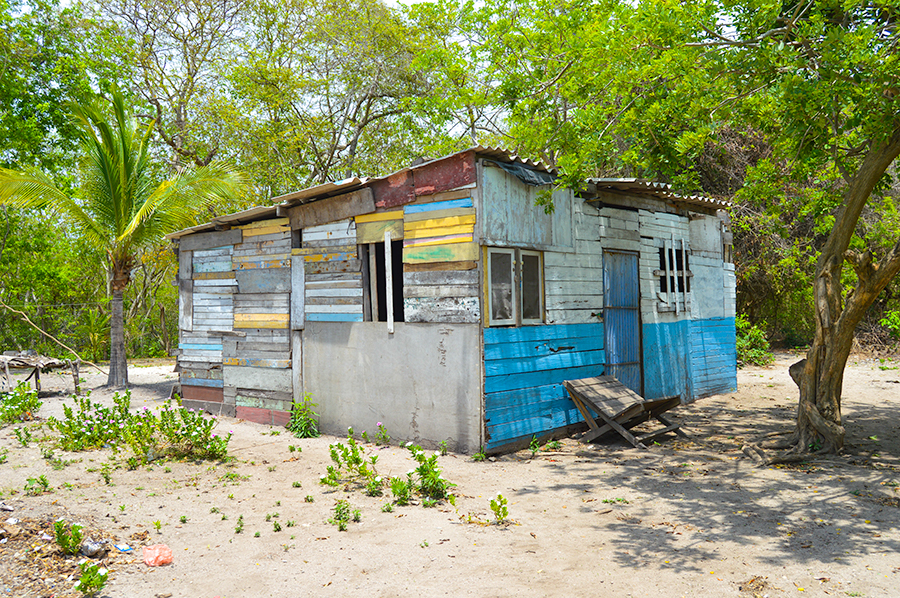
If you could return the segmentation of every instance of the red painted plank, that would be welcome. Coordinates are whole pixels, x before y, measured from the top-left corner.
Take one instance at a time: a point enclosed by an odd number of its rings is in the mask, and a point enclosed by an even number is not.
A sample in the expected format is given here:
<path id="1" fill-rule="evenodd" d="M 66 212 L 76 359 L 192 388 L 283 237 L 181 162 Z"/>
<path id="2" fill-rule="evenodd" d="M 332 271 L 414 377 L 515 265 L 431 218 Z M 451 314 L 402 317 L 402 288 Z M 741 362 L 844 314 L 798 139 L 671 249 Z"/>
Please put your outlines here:
<path id="1" fill-rule="evenodd" d="M 375 205 L 380 208 L 386 208 L 400 206 L 412 202 L 415 198 L 412 171 L 405 170 L 380 180 L 374 181 L 371 186 L 375 200 Z"/>
<path id="2" fill-rule="evenodd" d="M 202 386 L 182 384 L 181 389 L 181 395 L 182 399 L 200 401 L 223 403 L 223 388 L 217 388 Z"/>
<path id="3" fill-rule="evenodd" d="M 277 410 L 272 410 L 252 407 L 236 406 L 236 417 L 245 420 L 267 425 L 285 426 L 288 422 L 290 418 L 290 412 Z"/>
<path id="4" fill-rule="evenodd" d="M 416 196 L 429 195 L 446 191 L 476 182 L 475 152 L 469 151 L 451 156 L 422 166 L 413 170 L 414 192 Z"/>

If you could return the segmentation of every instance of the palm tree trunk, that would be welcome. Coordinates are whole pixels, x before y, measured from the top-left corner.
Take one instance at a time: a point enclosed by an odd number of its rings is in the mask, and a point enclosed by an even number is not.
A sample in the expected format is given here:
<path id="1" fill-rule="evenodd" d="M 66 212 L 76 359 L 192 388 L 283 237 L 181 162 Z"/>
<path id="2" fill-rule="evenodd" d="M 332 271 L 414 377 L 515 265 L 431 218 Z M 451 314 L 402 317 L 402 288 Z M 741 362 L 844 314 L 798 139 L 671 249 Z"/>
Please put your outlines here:
<path id="1" fill-rule="evenodd" d="M 128 383 L 127 364 L 126 357 L 124 331 L 123 289 L 113 289 L 112 294 L 110 332 L 110 360 L 107 386 L 111 388 L 120 388 L 127 387 Z"/>

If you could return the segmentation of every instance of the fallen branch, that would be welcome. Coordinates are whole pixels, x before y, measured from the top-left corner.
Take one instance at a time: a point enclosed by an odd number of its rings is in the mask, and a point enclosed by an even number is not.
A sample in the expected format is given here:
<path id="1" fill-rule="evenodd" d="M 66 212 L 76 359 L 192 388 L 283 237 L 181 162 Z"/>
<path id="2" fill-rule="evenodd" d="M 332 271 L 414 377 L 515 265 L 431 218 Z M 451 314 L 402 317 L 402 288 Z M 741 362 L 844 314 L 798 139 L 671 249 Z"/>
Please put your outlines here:
<path id="1" fill-rule="evenodd" d="M 60 341 L 33 323 L 25 313 L 9 306 L 0 299 L 0 306 L 18 315 L 28 324 L 45 336 L 71 353 L 82 362 L 94 367 L 100 372 L 105 375 L 108 375 L 108 372 L 103 371 L 99 366 L 89 361 L 82 359 L 80 355 L 73 349 Z"/>

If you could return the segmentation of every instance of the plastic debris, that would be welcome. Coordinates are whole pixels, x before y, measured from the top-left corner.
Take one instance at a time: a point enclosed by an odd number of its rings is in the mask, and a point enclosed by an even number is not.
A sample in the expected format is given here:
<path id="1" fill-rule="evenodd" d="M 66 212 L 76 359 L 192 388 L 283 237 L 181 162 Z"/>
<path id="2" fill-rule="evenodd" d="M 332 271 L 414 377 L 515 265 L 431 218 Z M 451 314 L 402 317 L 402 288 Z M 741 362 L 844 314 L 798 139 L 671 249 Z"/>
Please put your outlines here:
<path id="1" fill-rule="evenodd" d="M 171 549 L 166 544 L 160 544 L 156 545 L 143 547 L 143 557 L 145 565 L 152 567 L 166 565 L 172 563 L 173 557 Z"/>
<path id="2" fill-rule="evenodd" d="M 41 539 L 45 541 L 49 541 L 55 539 L 50 535 L 45 532 L 41 534 Z"/>
<path id="3" fill-rule="evenodd" d="M 133 550 L 129 545 L 125 544 L 115 544 L 114 547 L 120 552 L 130 552 Z"/>
<path id="4" fill-rule="evenodd" d="M 15 518 L 10 518 L 6 520 L 6 522 L 7 524 L 14 525 L 19 523 L 19 519 Z"/>
<path id="5" fill-rule="evenodd" d="M 12 506 L 8 505 L 5 503 L 0 503 L 0 511 L 4 511 L 11 512 L 15 510 Z"/>
<path id="6" fill-rule="evenodd" d="M 107 550 L 104 542 L 96 542 L 89 538 L 83 542 L 81 548 L 81 553 L 86 556 L 92 558 L 101 557 L 106 554 Z"/>

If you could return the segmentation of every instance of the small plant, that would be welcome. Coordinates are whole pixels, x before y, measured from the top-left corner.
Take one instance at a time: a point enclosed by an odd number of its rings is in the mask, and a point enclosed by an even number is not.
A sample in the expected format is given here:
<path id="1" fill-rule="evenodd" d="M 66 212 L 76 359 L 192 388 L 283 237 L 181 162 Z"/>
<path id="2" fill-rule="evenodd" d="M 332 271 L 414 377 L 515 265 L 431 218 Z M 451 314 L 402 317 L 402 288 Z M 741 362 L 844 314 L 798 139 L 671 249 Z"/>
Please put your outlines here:
<path id="1" fill-rule="evenodd" d="M 5 464 L 8 458 L 8 449 L 6 448 L 0 448 L 0 464 Z"/>
<path id="2" fill-rule="evenodd" d="M 482 445 L 479 450 L 479 451 L 472 455 L 472 460 L 476 462 L 481 462 L 486 461 L 487 457 L 484 450 L 484 446 Z"/>
<path id="3" fill-rule="evenodd" d="M 120 512 L 124 513 L 126 509 L 126 505 L 122 504 L 123 505 L 119 505 Z"/>
<path id="4" fill-rule="evenodd" d="M 295 481 L 292 483 L 292 487 L 295 488 L 301 488 L 302 486 L 301 482 L 299 481 Z"/>
<path id="5" fill-rule="evenodd" d="M 220 513 L 220 509 L 219 508 L 214 506 L 210 508 L 210 514 L 215 514 Z"/>
<path id="6" fill-rule="evenodd" d="M 288 451 L 292 453 L 297 452 L 302 452 L 302 447 L 297 446 L 293 445 L 289 445 L 288 449 L 290 450 Z"/>
<path id="7" fill-rule="evenodd" d="M 390 436 L 387 431 L 385 426 L 381 422 L 377 422 L 376 426 L 377 426 L 376 438 L 375 439 L 376 445 L 390 445 Z"/>
<path id="8" fill-rule="evenodd" d="M 347 500 L 337 500 L 335 504 L 332 517 L 327 521 L 330 523 L 337 526 L 339 531 L 347 531 L 347 525 L 351 518 L 350 505 Z"/>
<path id="9" fill-rule="evenodd" d="M 429 547 L 429 544 L 427 540 L 422 541 L 419 545 L 421 548 L 425 548 Z"/>
<path id="10" fill-rule="evenodd" d="M 79 581 L 75 583 L 74 589 L 80 591 L 83 597 L 95 597 L 105 585 L 108 579 L 108 570 L 97 563 L 88 561 L 79 564 L 81 575 Z"/>
<path id="11" fill-rule="evenodd" d="M 361 434 L 361 438 L 365 443 L 369 443 L 371 442 L 368 435 L 366 431 L 364 429 Z"/>
<path id="12" fill-rule="evenodd" d="M 529 449 L 531 453 L 531 458 L 534 458 L 540 450 L 540 445 L 536 436 L 533 435 L 529 445 Z"/>
<path id="13" fill-rule="evenodd" d="M 296 522 L 293 520 L 288 520 L 285 525 L 287 527 L 292 527 L 296 526 Z"/>
<path id="14" fill-rule="evenodd" d="M 223 521 L 228 520 L 228 516 L 227 515 L 223 513 L 221 516 L 221 520 Z"/>
<path id="15" fill-rule="evenodd" d="M 382 478 L 379 476 L 369 479 L 366 485 L 366 494 L 369 496 L 381 496 L 383 492 L 383 485 Z"/>
<path id="16" fill-rule="evenodd" d="M 306 495 L 304 499 L 305 502 L 308 503 L 313 503 L 314 501 L 314 497 L 311 495 Z"/>
<path id="17" fill-rule="evenodd" d="M 390 479 L 391 491 L 394 497 L 396 503 L 400 506 L 405 506 L 409 504 L 412 485 L 413 487 L 412 476 L 411 472 L 406 478 L 400 477 L 394 477 Z"/>
<path id="18" fill-rule="evenodd" d="M 261 535 L 262 534 L 258 531 L 257 530 L 254 534 L 254 538 L 259 538 Z"/>
<path id="19" fill-rule="evenodd" d="M 19 443 L 24 447 L 28 446 L 32 439 L 32 435 L 30 430 L 25 426 L 21 426 L 13 429 L 14 434 Z"/>
<path id="20" fill-rule="evenodd" d="M 160 520 L 156 520 L 152 522 L 153 526 L 157 532 L 157 533 L 161 533 L 162 522 Z"/>
<path id="21" fill-rule="evenodd" d="M 553 440 L 544 445 L 544 451 L 556 451 L 561 450 L 562 446 L 559 440 Z"/>
<path id="22" fill-rule="evenodd" d="M 106 485 L 111 485 L 112 465 L 108 462 L 106 462 L 101 465 L 100 472 L 101 477 Z"/>
<path id="23" fill-rule="evenodd" d="M 278 532 L 282 531 L 282 527 L 278 521 L 274 521 L 273 524 L 273 528 L 274 532 Z"/>
<path id="24" fill-rule="evenodd" d="M 490 507 L 495 517 L 495 523 L 499 525 L 505 522 L 508 516 L 507 499 L 500 494 L 498 496 L 490 501 Z"/>
<path id="25" fill-rule="evenodd" d="M 619 497 L 616 498 L 608 499 L 603 499 L 602 502 L 608 504 L 614 504 L 618 503 L 623 504 L 629 504 L 629 500 Z"/>
<path id="26" fill-rule="evenodd" d="M 21 382 L 10 392 L 4 393 L 0 393 L 0 424 L 18 423 L 33 420 L 36 412 L 40 409 L 42 402 L 38 400 L 38 394 L 36 390 L 32 390 L 29 384 Z"/>
<path id="27" fill-rule="evenodd" d="M 438 449 L 441 456 L 445 456 L 447 455 L 449 451 L 448 444 L 446 440 L 444 440 L 439 443 L 439 445 Z"/>
<path id="28" fill-rule="evenodd" d="M 240 515 L 236 525 L 234 529 L 235 529 L 235 533 L 238 534 L 242 533 L 244 528 L 244 522 L 243 517 L 244 516 Z"/>
<path id="29" fill-rule="evenodd" d="M 390 513 L 393 512 L 393 503 L 389 502 L 387 502 L 382 506 L 381 511 L 386 513 Z"/>
<path id="30" fill-rule="evenodd" d="M 51 491 L 49 487 L 49 482 L 45 475 L 41 475 L 36 478 L 27 478 L 24 488 L 26 494 L 33 496 L 40 495 Z"/>
<path id="31" fill-rule="evenodd" d="M 181 515 L 179 519 L 180 523 L 185 524 L 188 522 L 188 517 L 184 515 Z"/>
<path id="32" fill-rule="evenodd" d="M 359 509 L 355 509 L 352 513 L 352 521 L 357 523 L 361 522 L 362 517 L 361 516 L 361 512 Z"/>
<path id="33" fill-rule="evenodd" d="M 306 393 L 301 403 L 293 403 L 290 420 L 286 427 L 296 438 L 315 438 L 320 435 L 318 427 L 318 415 L 313 409 L 318 405 L 311 402 L 311 393 Z"/>
<path id="34" fill-rule="evenodd" d="M 54 523 L 55 540 L 61 551 L 67 555 L 74 555 L 78 553 L 83 539 L 82 526 L 75 524 L 68 527 L 63 519 L 57 519 Z"/>
<path id="35" fill-rule="evenodd" d="M 428 497 L 424 497 L 422 500 L 422 506 L 425 508 L 430 508 L 435 507 L 438 503 L 438 501 L 434 499 Z"/>
<path id="36" fill-rule="evenodd" d="M 276 466 L 274 465 L 270 466 L 268 468 L 269 473 L 270 472 L 275 472 L 276 470 Z"/>

